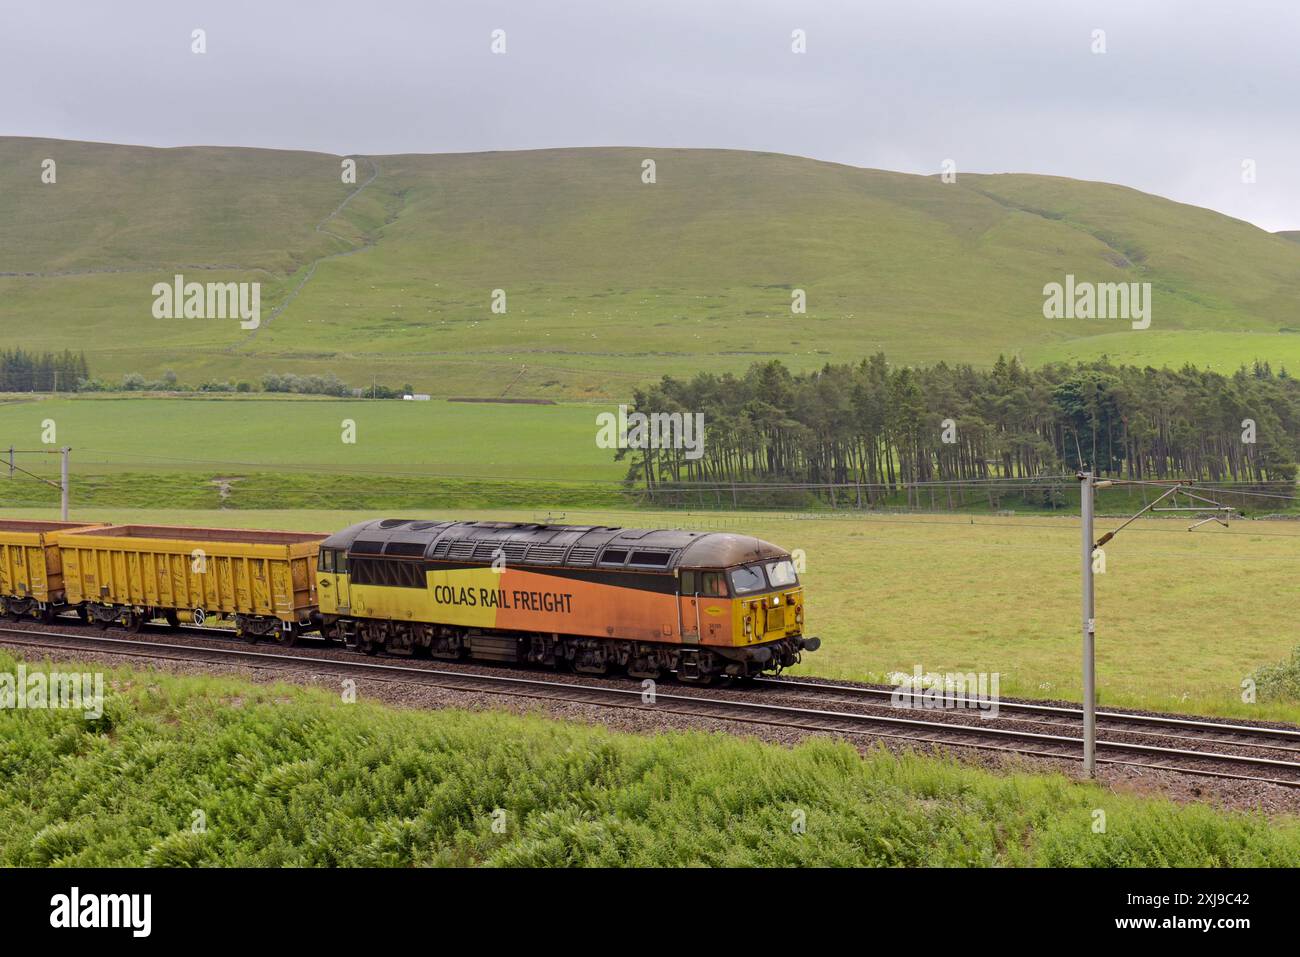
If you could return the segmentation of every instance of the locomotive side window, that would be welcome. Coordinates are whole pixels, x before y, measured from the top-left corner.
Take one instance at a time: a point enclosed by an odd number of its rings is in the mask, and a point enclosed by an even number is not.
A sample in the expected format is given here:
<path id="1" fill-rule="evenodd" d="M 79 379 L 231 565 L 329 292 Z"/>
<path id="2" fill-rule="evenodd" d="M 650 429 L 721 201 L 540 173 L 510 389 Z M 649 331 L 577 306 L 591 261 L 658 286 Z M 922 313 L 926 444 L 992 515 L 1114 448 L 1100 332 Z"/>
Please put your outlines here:
<path id="1" fill-rule="evenodd" d="M 697 583 L 696 580 L 696 571 L 682 571 L 680 577 L 680 590 L 683 595 L 692 595 L 696 594 Z"/>
<path id="2" fill-rule="evenodd" d="M 334 573 L 334 551 L 330 549 L 321 549 L 319 554 L 318 571 L 329 573 Z"/>
<path id="3" fill-rule="evenodd" d="M 334 570 L 340 574 L 347 574 L 349 570 L 347 551 L 340 550 L 335 553 L 335 565 Z"/>
<path id="4" fill-rule="evenodd" d="M 671 557 L 669 553 L 638 551 L 633 551 L 629 564 L 650 567 L 666 567 Z"/>
<path id="5" fill-rule="evenodd" d="M 797 584 L 798 580 L 795 567 L 789 559 L 768 563 L 765 567 L 770 584 L 775 588 L 784 587 Z"/>
<path id="6" fill-rule="evenodd" d="M 701 594 L 711 597 L 726 597 L 728 593 L 724 575 L 720 572 L 704 572 L 702 576 L 702 585 Z"/>
<path id="7" fill-rule="evenodd" d="M 420 563 L 370 558 L 359 559 L 351 583 L 359 585 L 380 585 L 389 587 L 424 588 L 426 583 Z"/>
<path id="8" fill-rule="evenodd" d="M 763 590 L 767 586 L 761 566 L 745 566 L 732 570 L 731 575 L 732 584 L 737 594 L 745 594 Z"/>
<path id="9" fill-rule="evenodd" d="M 352 576 L 352 585 L 363 585 L 377 583 L 373 580 L 372 571 L 372 562 L 368 560 L 361 560 L 359 559 L 356 564 Z"/>

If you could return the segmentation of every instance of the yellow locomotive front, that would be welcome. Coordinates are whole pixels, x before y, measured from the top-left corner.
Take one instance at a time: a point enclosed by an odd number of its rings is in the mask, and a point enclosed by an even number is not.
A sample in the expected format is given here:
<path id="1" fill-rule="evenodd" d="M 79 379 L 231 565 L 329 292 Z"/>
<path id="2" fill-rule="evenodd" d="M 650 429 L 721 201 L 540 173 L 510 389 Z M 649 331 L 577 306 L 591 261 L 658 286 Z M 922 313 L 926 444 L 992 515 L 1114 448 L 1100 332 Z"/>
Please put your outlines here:
<path id="1" fill-rule="evenodd" d="M 800 652 L 817 650 L 821 640 L 804 634 L 804 595 L 791 554 L 770 543 L 749 536 L 710 534 L 684 552 L 678 574 L 681 585 L 683 645 L 697 647 L 707 668 L 712 657 L 726 659 L 713 665 L 720 673 L 743 675 L 790 666 L 799 660 Z M 685 666 L 689 671 L 691 655 L 685 655 Z"/>

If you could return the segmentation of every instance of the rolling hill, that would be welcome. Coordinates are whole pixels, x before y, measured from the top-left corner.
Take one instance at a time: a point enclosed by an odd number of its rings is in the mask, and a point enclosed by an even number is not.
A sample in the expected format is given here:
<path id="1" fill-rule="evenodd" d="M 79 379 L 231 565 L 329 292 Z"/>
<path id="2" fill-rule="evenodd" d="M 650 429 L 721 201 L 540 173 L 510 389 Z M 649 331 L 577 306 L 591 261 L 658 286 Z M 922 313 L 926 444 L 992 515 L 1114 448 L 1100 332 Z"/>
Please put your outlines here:
<path id="1" fill-rule="evenodd" d="M 9 137 L 0 139 L 0 344 L 39 349 L 84 348 L 98 377 L 175 370 L 182 380 L 257 380 L 263 372 L 331 371 L 357 386 L 377 378 L 438 394 L 609 397 L 666 373 L 737 370 L 768 356 L 802 369 L 884 350 L 895 362 L 966 361 L 987 365 L 1003 352 L 1033 362 L 1102 355 L 1156 364 L 1190 361 L 1227 370 L 1256 357 L 1300 369 L 1300 244 L 1226 216 L 1113 185 L 1034 175 L 959 175 L 957 183 L 775 154 L 716 150 L 605 148 L 358 158 L 356 184 L 340 182 L 340 157 L 306 152 L 207 147 L 163 149 Z M 1043 286 L 1070 274 L 1080 281 L 1152 283 L 1152 327 L 1135 332 L 1124 320 L 1048 320 L 1042 316 Z M 154 319 L 152 287 L 180 272 L 191 281 L 261 281 L 262 327 L 248 332 L 231 319 Z M 807 313 L 791 314 L 793 289 L 806 290 Z M 45 157 L 57 162 L 57 183 L 40 180 Z M 507 312 L 490 311 L 494 289 L 505 290 Z M 644 159 L 656 161 L 656 183 L 641 182 Z"/>

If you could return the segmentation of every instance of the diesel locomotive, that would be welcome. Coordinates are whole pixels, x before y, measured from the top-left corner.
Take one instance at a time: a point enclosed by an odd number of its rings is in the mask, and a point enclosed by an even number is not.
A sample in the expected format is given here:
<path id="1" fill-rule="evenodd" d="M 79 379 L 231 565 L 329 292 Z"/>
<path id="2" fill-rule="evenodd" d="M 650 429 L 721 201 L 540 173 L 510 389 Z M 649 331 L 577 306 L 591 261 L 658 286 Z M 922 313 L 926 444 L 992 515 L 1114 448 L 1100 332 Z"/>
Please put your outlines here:
<path id="1" fill-rule="evenodd" d="M 651 679 L 672 671 L 683 681 L 705 683 L 719 676 L 746 676 L 790 666 L 821 643 L 804 634 L 804 597 L 790 553 L 754 537 L 723 533 L 524 523 L 387 520 L 359 523 L 322 541 L 317 573 L 321 632 L 361 651 L 534 663 L 596 674 L 615 672 Z"/>

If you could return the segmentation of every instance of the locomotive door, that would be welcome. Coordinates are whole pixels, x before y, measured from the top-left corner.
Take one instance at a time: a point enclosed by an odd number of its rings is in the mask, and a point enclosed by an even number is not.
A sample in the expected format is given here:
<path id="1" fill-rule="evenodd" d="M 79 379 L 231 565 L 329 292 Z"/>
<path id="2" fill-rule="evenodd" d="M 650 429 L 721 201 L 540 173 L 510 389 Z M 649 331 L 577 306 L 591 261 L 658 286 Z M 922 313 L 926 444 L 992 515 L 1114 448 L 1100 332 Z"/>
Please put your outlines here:
<path id="1" fill-rule="evenodd" d="M 335 552 L 335 574 L 334 578 L 336 589 L 336 600 L 339 611 L 344 614 L 350 613 L 350 576 L 347 551 L 341 549 Z"/>
<path id="2" fill-rule="evenodd" d="M 348 614 L 350 610 L 349 584 L 347 554 L 346 550 L 322 549 L 318 569 L 320 589 L 318 593 L 322 610 L 327 613 Z"/>
<path id="3" fill-rule="evenodd" d="M 699 573 L 694 571 L 682 571 L 678 578 L 678 596 L 679 630 L 682 642 L 688 644 L 698 644 L 700 640 L 699 581 Z"/>

